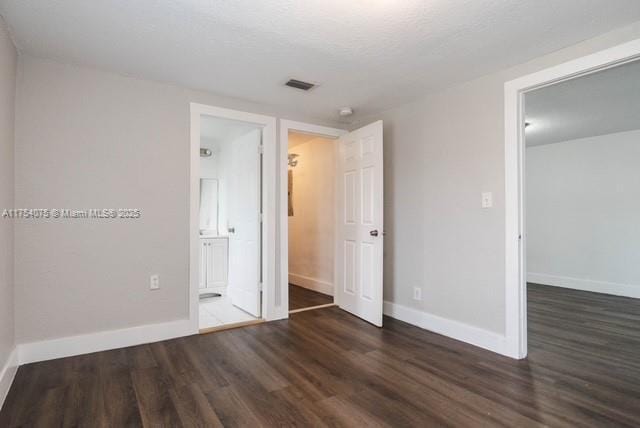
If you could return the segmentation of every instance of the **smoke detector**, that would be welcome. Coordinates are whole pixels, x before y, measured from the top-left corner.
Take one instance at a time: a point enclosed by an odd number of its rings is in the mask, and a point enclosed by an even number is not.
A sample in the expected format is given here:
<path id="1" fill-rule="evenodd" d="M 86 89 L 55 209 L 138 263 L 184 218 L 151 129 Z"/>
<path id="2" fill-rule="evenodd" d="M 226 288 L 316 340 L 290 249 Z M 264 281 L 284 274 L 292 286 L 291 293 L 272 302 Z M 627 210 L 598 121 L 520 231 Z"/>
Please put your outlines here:
<path id="1" fill-rule="evenodd" d="M 350 107 L 341 107 L 343 108 L 339 109 L 339 114 L 341 117 L 345 117 L 349 116 L 353 114 L 353 109 Z"/>

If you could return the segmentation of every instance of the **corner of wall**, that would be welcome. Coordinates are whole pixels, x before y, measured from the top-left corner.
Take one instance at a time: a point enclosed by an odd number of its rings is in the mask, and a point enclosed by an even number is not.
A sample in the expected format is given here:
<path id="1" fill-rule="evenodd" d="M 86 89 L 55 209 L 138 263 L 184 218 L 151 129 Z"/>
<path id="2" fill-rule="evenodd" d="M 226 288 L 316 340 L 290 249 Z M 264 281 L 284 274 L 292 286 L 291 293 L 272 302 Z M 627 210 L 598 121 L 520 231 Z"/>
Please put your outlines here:
<path id="1" fill-rule="evenodd" d="M 0 210 L 14 208 L 15 200 L 15 119 L 16 83 L 18 52 L 7 25 L 0 15 L 0 56 L 2 56 L 0 75 L 0 204 Z M 1 252 L 3 257 L 0 263 L 0 302 L 4 302 L 5 307 L 0 308 L 0 326 L 3 330 L 0 335 L 0 409 L 4 402 L 12 383 L 18 368 L 18 356 L 15 337 L 15 323 L 14 228 L 13 220 L 3 219 L 0 225 L 0 244 L 5 248 Z"/>
<path id="2" fill-rule="evenodd" d="M 15 346 L 7 361 L 0 371 L 0 410 L 1 410 L 9 391 L 18 369 L 19 363 L 18 354 L 18 350 Z"/>

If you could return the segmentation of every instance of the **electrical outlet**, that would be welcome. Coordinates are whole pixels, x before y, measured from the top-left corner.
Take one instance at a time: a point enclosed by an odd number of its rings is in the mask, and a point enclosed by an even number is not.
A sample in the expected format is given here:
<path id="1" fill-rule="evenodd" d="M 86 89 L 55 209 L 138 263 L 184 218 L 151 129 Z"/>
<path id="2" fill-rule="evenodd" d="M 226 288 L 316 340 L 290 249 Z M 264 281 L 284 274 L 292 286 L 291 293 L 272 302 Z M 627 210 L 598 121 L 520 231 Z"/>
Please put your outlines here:
<path id="1" fill-rule="evenodd" d="M 156 290 L 160 288 L 159 275 L 155 274 L 150 276 L 150 287 L 149 285 L 150 290 Z"/>
<path id="2" fill-rule="evenodd" d="M 420 287 L 414 287 L 413 290 L 413 299 L 416 300 L 421 301 L 422 299 L 422 291 Z"/>

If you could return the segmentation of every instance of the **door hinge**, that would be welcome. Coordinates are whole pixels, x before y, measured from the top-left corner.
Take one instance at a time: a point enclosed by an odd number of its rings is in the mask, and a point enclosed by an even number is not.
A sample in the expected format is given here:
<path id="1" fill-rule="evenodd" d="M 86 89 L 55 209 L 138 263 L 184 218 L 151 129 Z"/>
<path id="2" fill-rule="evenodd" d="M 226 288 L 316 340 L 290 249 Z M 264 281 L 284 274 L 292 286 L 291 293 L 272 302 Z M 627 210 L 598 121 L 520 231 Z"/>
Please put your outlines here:
<path id="1" fill-rule="evenodd" d="M 261 213 L 259 215 L 259 222 L 262 223 L 264 222 L 264 215 L 265 214 Z"/>
<path id="2" fill-rule="evenodd" d="M 262 292 L 263 290 L 263 283 L 261 282 L 259 282 L 258 287 L 259 287 L 259 291 Z"/>
<path id="3" fill-rule="evenodd" d="M 263 154 L 264 152 L 264 144 L 263 146 L 262 144 L 258 146 L 258 154 Z"/>

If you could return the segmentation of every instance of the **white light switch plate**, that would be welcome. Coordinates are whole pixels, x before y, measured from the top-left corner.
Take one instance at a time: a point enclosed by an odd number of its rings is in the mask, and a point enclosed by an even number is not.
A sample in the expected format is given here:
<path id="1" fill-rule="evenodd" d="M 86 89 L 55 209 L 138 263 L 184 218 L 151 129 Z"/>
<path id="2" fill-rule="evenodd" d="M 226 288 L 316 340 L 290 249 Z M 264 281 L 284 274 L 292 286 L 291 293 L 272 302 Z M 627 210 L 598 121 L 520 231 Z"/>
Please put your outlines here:
<path id="1" fill-rule="evenodd" d="M 150 290 L 156 290 L 160 288 L 159 277 L 159 275 L 155 274 L 157 275 L 151 275 L 150 278 L 150 287 L 149 285 Z"/>
<path id="2" fill-rule="evenodd" d="M 492 197 L 492 192 L 483 192 L 482 195 L 482 208 L 490 208 L 493 206 Z"/>
<path id="3" fill-rule="evenodd" d="M 422 291 L 420 287 L 414 287 L 413 292 L 413 296 L 414 300 L 422 301 Z"/>

